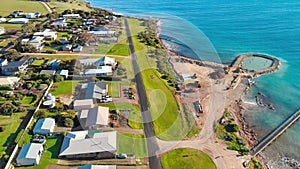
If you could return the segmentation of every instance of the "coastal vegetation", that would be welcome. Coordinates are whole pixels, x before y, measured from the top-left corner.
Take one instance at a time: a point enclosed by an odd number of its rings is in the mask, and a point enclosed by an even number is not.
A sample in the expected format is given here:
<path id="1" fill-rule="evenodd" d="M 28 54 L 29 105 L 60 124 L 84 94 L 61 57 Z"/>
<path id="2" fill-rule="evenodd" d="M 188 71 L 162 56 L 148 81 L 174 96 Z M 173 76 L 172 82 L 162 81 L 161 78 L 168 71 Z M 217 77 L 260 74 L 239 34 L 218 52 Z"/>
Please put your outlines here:
<path id="1" fill-rule="evenodd" d="M 235 123 L 234 119 L 228 111 L 226 110 L 224 113 L 223 117 L 220 119 L 219 123 L 216 124 L 216 133 L 218 138 L 224 140 L 226 144 L 228 149 L 237 151 L 241 154 L 249 154 L 249 150 L 243 138 L 239 136 L 238 131 L 239 133 L 239 126 L 236 124 Z"/>
<path id="2" fill-rule="evenodd" d="M 186 116 L 185 112 L 181 111 L 180 106 L 174 94 L 175 90 L 175 78 L 172 73 L 170 68 L 167 64 L 166 52 L 159 50 L 152 46 L 147 45 L 141 42 L 138 37 L 138 33 L 143 31 L 148 28 L 142 25 L 143 21 L 135 19 L 128 19 L 131 30 L 132 37 L 134 45 L 136 52 L 138 63 L 140 67 L 142 76 L 148 98 L 149 105 L 154 127 L 155 134 L 160 138 L 166 140 L 176 140 L 181 139 L 187 136 L 192 136 L 198 132 L 188 116 Z M 172 81 L 171 79 L 172 75 L 174 77 Z M 190 131 L 194 134 L 189 134 Z M 192 125 L 185 125 L 190 124 Z"/>
<path id="3" fill-rule="evenodd" d="M 92 9 L 94 8 L 89 7 L 86 2 L 85 2 L 81 0 L 68 0 L 64 1 L 56 0 L 50 0 L 50 1 L 46 3 L 50 6 L 53 11 L 58 12 L 62 12 L 66 10 L 70 10 L 75 9 L 89 12 L 94 10 Z"/>
<path id="4" fill-rule="evenodd" d="M 216 169 L 216 166 L 211 158 L 206 154 L 201 151 L 189 148 L 179 148 L 166 153 L 161 158 L 161 162 L 164 169 L 180 169 L 184 168 L 203 169 Z"/>
<path id="5" fill-rule="evenodd" d="M 249 169 L 263 169 L 262 164 L 258 161 L 257 160 L 254 156 L 253 159 L 252 157 L 249 163 Z"/>

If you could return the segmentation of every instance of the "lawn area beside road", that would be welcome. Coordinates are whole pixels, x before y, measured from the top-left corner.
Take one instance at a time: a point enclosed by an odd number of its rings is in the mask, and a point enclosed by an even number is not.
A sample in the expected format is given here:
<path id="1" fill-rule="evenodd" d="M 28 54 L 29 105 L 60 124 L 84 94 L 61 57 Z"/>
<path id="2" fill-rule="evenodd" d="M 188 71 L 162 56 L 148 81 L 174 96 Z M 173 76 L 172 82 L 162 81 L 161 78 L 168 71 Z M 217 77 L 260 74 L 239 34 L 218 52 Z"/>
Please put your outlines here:
<path id="1" fill-rule="evenodd" d="M 179 148 L 166 153 L 161 158 L 161 162 L 164 169 L 216 169 L 216 166 L 213 161 L 208 155 L 201 151 L 195 149 L 187 148 Z"/>
<path id="2" fill-rule="evenodd" d="M 120 82 L 116 81 L 111 81 L 108 86 L 108 95 L 114 97 L 120 97 Z"/>
<path id="3" fill-rule="evenodd" d="M 73 91 L 77 85 L 80 81 L 78 80 L 64 80 L 66 81 L 58 82 L 54 83 L 51 89 L 50 90 L 50 94 L 51 92 L 54 96 L 59 95 L 71 95 Z"/>
<path id="4" fill-rule="evenodd" d="M 118 133 L 118 153 L 124 153 L 128 155 L 129 156 L 134 156 L 137 158 L 142 158 L 147 157 L 147 153 L 146 142 L 145 136 L 141 134 L 136 134 L 122 133 Z"/>
<path id="5" fill-rule="evenodd" d="M 33 103 L 34 103 L 37 98 L 38 97 L 33 95 L 31 96 L 24 96 L 21 102 L 23 102 L 21 103 L 25 105 L 29 105 Z"/>
<path id="6" fill-rule="evenodd" d="M 41 169 L 47 169 L 49 164 L 56 164 L 58 159 L 58 156 L 63 139 L 63 135 L 59 135 L 55 136 L 51 136 L 46 139 L 45 148 L 44 154 L 43 152 L 40 162 L 37 166 L 19 167 L 16 168 L 18 169 L 34 169 L 38 168 Z"/>
<path id="7" fill-rule="evenodd" d="M 130 54 L 130 53 L 129 49 L 128 44 L 119 44 L 114 43 L 104 44 L 103 43 L 99 44 L 96 48 L 95 46 L 96 52 L 95 50 L 94 54 L 105 54 L 103 55 L 108 54 L 114 55 L 129 56 Z"/>
<path id="8" fill-rule="evenodd" d="M 128 19 L 131 30 L 132 37 L 138 62 L 141 72 L 143 79 L 144 84 L 148 99 L 151 114 L 154 126 L 155 135 L 164 140 L 180 140 L 184 138 L 190 131 L 190 127 L 186 125 L 187 117 L 183 116 L 176 98 L 175 97 L 173 91 L 174 89 L 167 85 L 166 81 L 160 78 L 162 76 L 157 70 L 156 64 L 156 60 L 147 56 L 148 49 L 154 49 L 153 47 L 149 47 L 142 43 L 138 40 L 136 35 L 141 31 L 142 31 L 147 27 L 141 26 L 141 22 L 136 19 Z"/>
<path id="9" fill-rule="evenodd" d="M 4 23 L 6 24 L 2 23 L 1 22 L 0 26 L 4 27 L 6 29 L 14 29 L 21 30 L 23 24 L 16 24 Z"/>
<path id="10" fill-rule="evenodd" d="M 41 58 L 47 59 L 51 59 L 49 60 L 54 59 L 56 59 L 64 61 L 75 59 L 78 59 L 79 56 L 77 55 L 61 55 L 57 54 L 45 55 L 40 55 L 28 54 L 28 56 L 35 56 L 36 58 L 43 59 Z"/>
<path id="11" fill-rule="evenodd" d="M 16 10 L 21 10 L 25 12 L 25 13 L 32 12 L 40 12 L 43 14 L 47 14 L 48 12 L 45 7 L 41 3 L 36 1 L 20 0 L 1 0 L 0 11 L 0 15 L 4 17 L 9 15 L 11 13 Z"/>

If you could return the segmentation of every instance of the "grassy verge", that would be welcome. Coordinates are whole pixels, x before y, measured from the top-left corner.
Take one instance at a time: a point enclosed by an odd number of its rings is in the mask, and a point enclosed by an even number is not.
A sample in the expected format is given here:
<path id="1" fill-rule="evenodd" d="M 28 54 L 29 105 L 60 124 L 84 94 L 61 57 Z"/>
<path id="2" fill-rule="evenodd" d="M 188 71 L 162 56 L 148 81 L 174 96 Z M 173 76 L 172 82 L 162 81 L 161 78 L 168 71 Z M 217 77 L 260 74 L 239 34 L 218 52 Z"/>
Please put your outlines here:
<path id="1" fill-rule="evenodd" d="M 41 66 L 46 63 L 47 60 L 41 59 L 35 59 L 33 63 L 30 65 L 35 66 Z"/>
<path id="2" fill-rule="evenodd" d="M 164 169 L 191 169 L 189 168 L 196 169 L 216 169 L 216 166 L 211 158 L 206 154 L 201 151 L 189 148 L 180 148 L 171 151 L 165 154 L 161 157 L 161 162 Z"/>
<path id="3" fill-rule="evenodd" d="M 25 95 L 22 100 L 21 103 L 25 105 L 29 105 L 33 103 L 34 103 L 37 98 L 38 97 L 33 95 L 31 96 L 27 96 Z"/>
<path id="4" fill-rule="evenodd" d="M 111 43 L 109 44 L 100 44 L 95 48 L 96 50 L 95 54 L 105 54 L 103 55 L 108 54 L 114 55 L 129 56 L 130 54 L 128 44 L 119 44 Z"/>
<path id="5" fill-rule="evenodd" d="M 78 57 L 78 55 L 60 55 L 55 54 L 51 55 L 37 55 L 34 57 L 41 59 L 51 59 L 49 60 L 53 59 L 56 59 L 64 61 L 75 59 L 79 58 Z"/>
<path id="6" fill-rule="evenodd" d="M 2 24 L 4 23 L 0 24 L 0 26 L 4 27 L 6 29 L 14 29 L 21 30 L 23 24 L 8 24 L 10 23 Z"/>
<path id="7" fill-rule="evenodd" d="M 4 17 L 9 15 L 11 13 L 16 10 L 21 10 L 25 12 L 25 13 L 32 12 L 40 12 L 43 14 L 47 14 L 48 12 L 44 6 L 39 2 L 23 0 L 1 0 L 0 13 L 0 15 Z"/>
<path id="8" fill-rule="evenodd" d="M 108 95 L 112 96 L 113 97 L 120 97 L 120 83 L 117 81 L 113 81 L 109 83 L 108 90 Z"/>
<path id="9" fill-rule="evenodd" d="M 101 106 L 109 107 L 110 110 L 129 110 L 130 112 L 128 119 L 128 124 L 131 128 L 136 129 L 142 129 L 143 127 L 143 123 L 142 119 L 139 105 L 126 102 L 118 102 L 120 103 L 115 103 L 101 104 Z"/>
<path id="10" fill-rule="evenodd" d="M 232 117 L 229 112 L 225 111 L 224 114 L 224 115 L 220 121 L 221 122 L 216 125 L 216 133 L 218 138 L 224 140 L 227 145 L 227 147 L 228 149 L 237 151 L 242 154 L 249 154 L 249 150 L 246 145 L 244 140 L 238 134 L 239 130 L 239 126 L 234 123 L 234 119 Z"/>
<path id="11" fill-rule="evenodd" d="M 71 95 L 73 91 L 77 85 L 80 81 L 76 80 L 65 80 L 65 81 L 54 83 L 50 91 L 53 95 Z"/>
<path id="12" fill-rule="evenodd" d="M 154 58 L 148 56 L 149 50 L 155 50 L 155 48 L 147 46 L 139 41 L 137 38 L 137 34 L 145 29 L 145 27 L 141 26 L 141 21 L 134 19 L 128 19 L 129 24 L 131 29 L 131 32 L 139 66 L 140 66 L 142 76 L 147 95 L 153 122 L 154 126 L 155 134 L 160 138 L 166 140 L 178 140 L 184 138 L 189 132 L 192 126 L 187 126 L 186 124 L 189 119 L 181 111 L 176 99 L 173 93 L 173 89 L 169 86 L 167 81 L 161 78 L 162 74 L 157 71 L 157 60 Z"/>
<path id="13" fill-rule="evenodd" d="M 118 133 L 118 153 L 125 153 L 129 156 L 134 156 L 138 158 L 142 158 L 147 157 L 147 153 L 146 142 L 145 136 L 141 134 L 136 134 L 122 133 Z"/>

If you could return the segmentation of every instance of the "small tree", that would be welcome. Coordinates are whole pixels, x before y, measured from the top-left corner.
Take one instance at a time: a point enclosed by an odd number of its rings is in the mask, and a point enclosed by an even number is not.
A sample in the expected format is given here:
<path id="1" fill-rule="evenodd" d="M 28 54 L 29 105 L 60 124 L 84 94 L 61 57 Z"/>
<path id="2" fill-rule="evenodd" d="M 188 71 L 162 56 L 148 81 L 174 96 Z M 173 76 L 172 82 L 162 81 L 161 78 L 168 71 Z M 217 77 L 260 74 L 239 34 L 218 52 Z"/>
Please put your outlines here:
<path id="1" fill-rule="evenodd" d="M 66 118 L 64 124 L 65 127 L 73 127 L 74 123 L 72 119 L 68 118 Z"/>
<path id="2" fill-rule="evenodd" d="M 38 110 L 35 115 L 35 117 L 39 119 L 42 118 L 46 118 L 47 116 L 47 114 L 45 110 Z"/>
<path id="3" fill-rule="evenodd" d="M 2 104 L 0 108 L 0 110 L 1 114 L 6 115 L 11 115 L 19 109 L 10 102 L 6 102 Z"/>
<path id="4" fill-rule="evenodd" d="M 64 77 L 58 74 L 55 74 L 53 79 L 55 83 L 56 82 L 59 82 L 64 81 Z"/>

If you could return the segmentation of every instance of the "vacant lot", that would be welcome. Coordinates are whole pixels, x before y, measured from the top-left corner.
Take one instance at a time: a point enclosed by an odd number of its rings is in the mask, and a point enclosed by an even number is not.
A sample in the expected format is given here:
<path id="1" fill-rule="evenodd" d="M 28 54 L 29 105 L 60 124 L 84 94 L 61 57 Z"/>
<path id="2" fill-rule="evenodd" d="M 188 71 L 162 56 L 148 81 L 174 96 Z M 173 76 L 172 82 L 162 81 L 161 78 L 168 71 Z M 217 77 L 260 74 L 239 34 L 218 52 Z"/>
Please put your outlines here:
<path id="1" fill-rule="evenodd" d="M 109 84 L 108 91 L 108 95 L 112 96 L 113 97 L 120 97 L 120 82 L 116 81 L 111 81 Z"/>
<path id="2" fill-rule="evenodd" d="M 162 165 L 164 169 L 216 169 L 216 167 L 214 163 L 210 157 L 206 154 L 201 151 L 193 149 L 187 148 L 179 148 L 181 149 L 176 149 L 169 152 L 163 155 L 161 158 Z"/>
<path id="3" fill-rule="evenodd" d="M 30 12 L 41 12 L 42 14 L 46 14 L 48 13 L 45 7 L 39 2 L 23 0 L 1 0 L 0 11 L 0 15 L 6 17 L 4 16 L 8 16 L 11 13 L 16 10 L 21 10 L 27 13 Z"/>
<path id="4" fill-rule="evenodd" d="M 21 103 L 25 105 L 29 105 L 33 103 L 35 102 L 33 101 L 35 101 L 37 97 L 35 96 L 24 96 L 21 102 L 23 102 Z"/>
<path id="5" fill-rule="evenodd" d="M 71 95 L 76 86 L 79 82 L 78 80 L 65 80 L 65 81 L 54 83 L 50 91 L 53 95 Z"/>
<path id="6" fill-rule="evenodd" d="M 73 9 L 86 11 L 90 11 L 93 9 L 88 8 L 83 1 L 79 0 L 70 0 L 67 2 L 59 2 L 56 0 L 51 0 L 51 2 L 47 2 L 50 7 L 55 11 L 58 12 L 62 12 L 66 10 L 71 10 Z"/>
<path id="7" fill-rule="evenodd" d="M 147 157 L 147 153 L 146 142 L 145 136 L 140 134 L 119 133 L 118 133 L 118 153 L 125 153 L 129 156 L 134 156 L 138 158 L 142 158 Z"/>
<path id="8" fill-rule="evenodd" d="M 98 50 L 94 53 L 99 54 L 108 54 L 115 55 L 128 56 L 130 55 L 129 48 L 128 44 L 119 44 L 111 43 L 109 44 L 98 44 L 100 45 L 96 47 L 96 50 Z"/>

